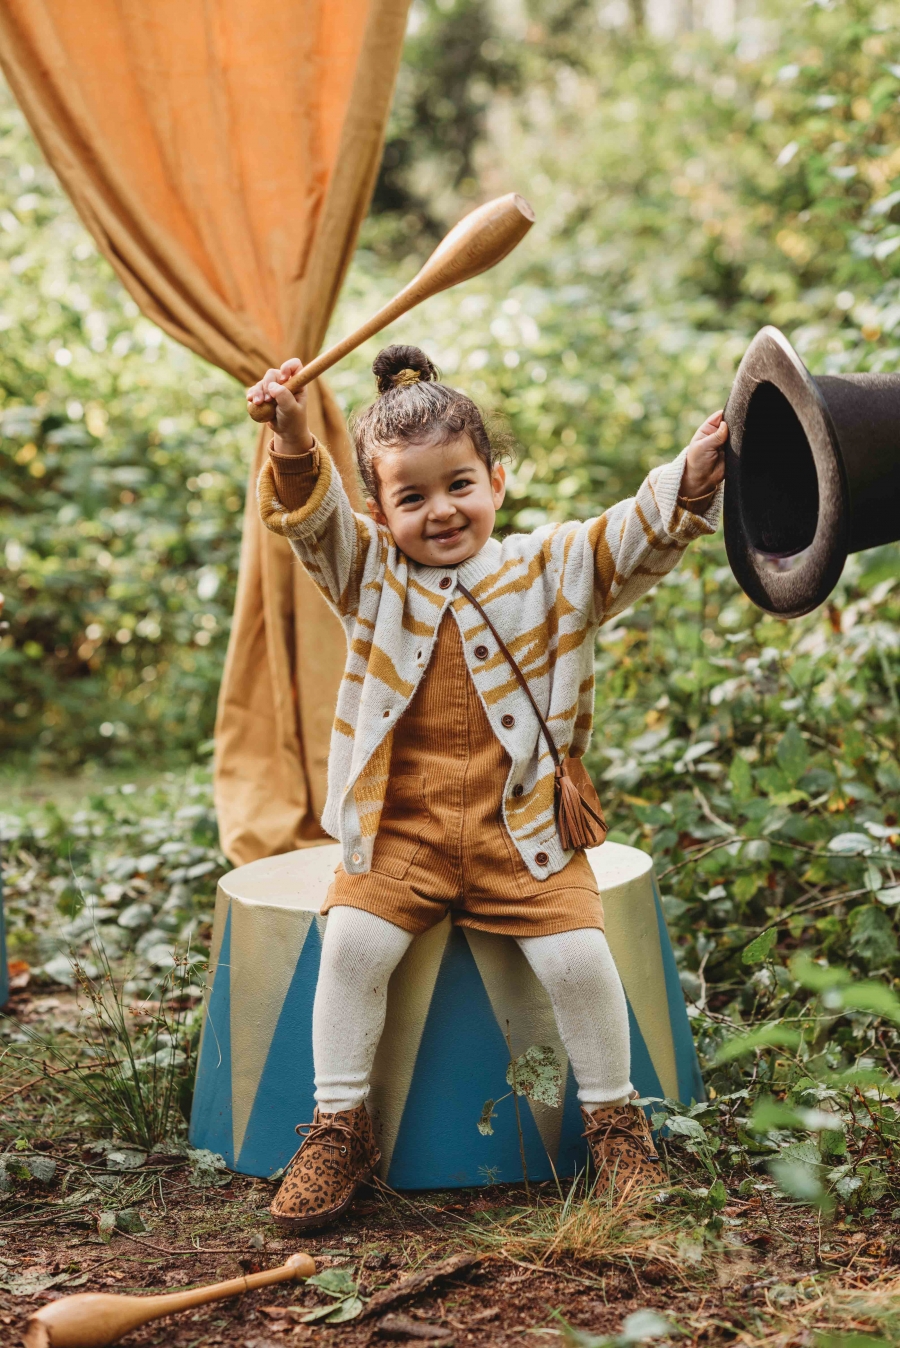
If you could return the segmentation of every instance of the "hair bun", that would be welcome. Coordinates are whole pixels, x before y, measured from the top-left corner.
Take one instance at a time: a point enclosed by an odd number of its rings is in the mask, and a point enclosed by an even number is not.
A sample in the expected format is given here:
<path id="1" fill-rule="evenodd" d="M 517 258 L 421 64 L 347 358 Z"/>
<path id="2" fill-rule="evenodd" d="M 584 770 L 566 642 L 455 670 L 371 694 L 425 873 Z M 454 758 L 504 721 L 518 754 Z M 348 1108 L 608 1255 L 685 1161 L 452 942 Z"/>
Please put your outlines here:
<path id="1" fill-rule="evenodd" d="M 414 346 L 397 344 L 386 347 L 377 355 L 372 367 L 379 393 L 383 394 L 394 388 L 417 382 L 428 382 L 437 381 L 439 377 L 438 370 L 422 350 Z M 414 380 L 408 372 L 414 372 L 419 378 Z"/>

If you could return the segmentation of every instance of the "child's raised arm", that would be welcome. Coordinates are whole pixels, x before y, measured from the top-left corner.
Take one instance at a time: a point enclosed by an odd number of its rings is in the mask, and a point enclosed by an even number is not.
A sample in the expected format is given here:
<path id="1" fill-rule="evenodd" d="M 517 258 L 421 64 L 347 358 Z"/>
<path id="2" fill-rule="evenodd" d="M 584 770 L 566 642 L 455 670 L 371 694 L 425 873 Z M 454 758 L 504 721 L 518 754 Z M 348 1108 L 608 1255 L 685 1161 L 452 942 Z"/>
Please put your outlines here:
<path id="1" fill-rule="evenodd" d="M 257 493 L 261 519 L 268 529 L 287 538 L 316 586 L 343 620 L 353 617 L 369 549 L 377 540 L 377 528 L 373 522 L 355 514 L 327 448 L 319 444 L 308 428 L 305 388 L 293 394 L 282 386 L 303 363 L 293 357 L 276 370 L 272 369 L 246 393 L 248 402 L 260 403 L 271 398 L 275 404 L 274 437 L 258 480 Z"/>
<path id="2" fill-rule="evenodd" d="M 652 469 L 634 497 L 617 503 L 598 517 L 581 523 L 548 527 L 552 549 L 560 561 L 562 591 L 586 621 L 602 623 L 626 609 L 664 577 L 678 563 L 688 543 L 699 536 L 716 532 L 721 506 L 721 484 L 724 474 L 724 445 L 728 434 L 721 410 L 706 419 L 684 451 L 671 463 Z"/>

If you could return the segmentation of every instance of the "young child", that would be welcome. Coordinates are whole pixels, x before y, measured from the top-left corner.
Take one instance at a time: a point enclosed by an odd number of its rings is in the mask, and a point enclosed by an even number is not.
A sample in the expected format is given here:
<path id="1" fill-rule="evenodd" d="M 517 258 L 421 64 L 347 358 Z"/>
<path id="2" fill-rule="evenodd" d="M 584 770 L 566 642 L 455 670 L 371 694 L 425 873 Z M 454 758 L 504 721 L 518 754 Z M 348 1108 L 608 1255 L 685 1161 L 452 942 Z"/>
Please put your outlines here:
<path id="1" fill-rule="evenodd" d="M 657 1159 L 645 1114 L 632 1104 L 626 998 L 603 932 L 603 909 L 594 875 L 583 851 L 566 852 L 559 841 L 554 810 L 554 765 L 531 704 L 489 628 L 461 588 L 474 594 L 527 680 L 561 754 L 583 755 L 592 729 L 594 636 L 599 625 L 632 604 L 676 565 L 689 541 L 717 527 L 726 429 L 720 411 L 709 418 L 674 462 L 652 470 L 634 497 L 587 521 L 551 525 L 496 541 L 492 536 L 506 478 L 477 407 L 467 396 L 441 383 L 432 362 L 416 347 L 390 346 L 373 362 L 379 396 L 354 424 L 357 461 L 367 492 L 368 517 L 354 513 L 330 456 L 308 431 L 305 396 L 282 387 L 301 362 L 290 359 L 247 392 L 249 401 L 275 400 L 274 437 L 257 489 L 265 526 L 286 537 L 344 626 L 349 647 L 333 727 L 323 828 L 342 843 L 342 860 L 322 911 L 329 912 L 313 1014 L 316 1111 L 271 1208 L 276 1223 L 293 1230 L 321 1225 L 341 1214 L 380 1160 L 365 1103 L 372 1064 L 384 1023 L 388 979 L 414 937 L 450 914 L 457 925 L 514 936 L 548 994 L 575 1077 L 592 1158 L 603 1182 L 653 1179 Z"/>

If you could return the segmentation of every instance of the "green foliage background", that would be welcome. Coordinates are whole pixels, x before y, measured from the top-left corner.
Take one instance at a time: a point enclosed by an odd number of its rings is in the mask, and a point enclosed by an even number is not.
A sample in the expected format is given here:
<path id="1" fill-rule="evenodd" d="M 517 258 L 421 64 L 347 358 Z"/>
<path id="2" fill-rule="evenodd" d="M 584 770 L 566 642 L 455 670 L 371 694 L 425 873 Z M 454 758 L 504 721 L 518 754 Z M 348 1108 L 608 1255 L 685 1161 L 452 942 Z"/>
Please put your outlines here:
<path id="1" fill-rule="evenodd" d="M 433 300 L 333 372 L 331 383 L 348 412 L 371 398 L 371 356 L 390 337 L 421 343 L 453 381 L 505 418 L 520 448 L 502 528 L 597 513 L 679 449 L 705 415 L 723 403 L 742 350 L 764 322 L 782 327 L 814 372 L 897 369 L 900 341 L 900 3 L 857 0 L 764 9 L 756 40 L 724 44 L 696 32 L 670 43 L 600 27 L 592 5 L 534 0 L 518 27 L 498 27 L 483 0 L 417 3 L 377 197 L 333 327 L 345 332 L 414 272 L 440 232 L 476 198 L 518 188 L 535 204 L 539 224 L 498 271 Z M 886 1141 L 853 1113 L 853 1091 L 896 1091 L 899 1058 L 897 1001 L 841 991 L 792 958 L 804 950 L 889 992 L 898 975 L 900 809 L 900 554 L 895 546 L 853 557 L 828 607 L 793 624 L 765 617 L 737 591 L 719 539 L 694 546 L 678 572 L 599 637 L 596 734 L 591 758 L 617 838 L 651 850 L 711 1086 L 726 1100 L 746 1094 L 746 1057 L 720 1052 L 737 1028 L 762 1022 L 779 1030 L 754 1044 L 753 1084 L 799 1107 L 844 1110 L 845 1145 L 792 1141 L 801 1115 L 759 1117 L 756 1135 L 733 1103 L 716 1141 L 701 1110 L 680 1129 L 705 1164 L 756 1165 L 779 1152 L 785 1189 L 826 1204 L 824 1177 L 846 1203 L 878 1202 Z M 188 764 L 208 748 L 233 599 L 250 440 L 239 389 L 144 322 L 96 254 L 7 98 L 0 111 L 0 502 L 9 630 L 0 640 L 1 748 L 7 762 L 68 769 L 87 762 Z M 205 934 L 217 857 L 205 786 L 171 778 L 144 799 L 96 798 L 71 827 L 59 817 L 15 825 L 22 857 L 9 871 L 14 946 L 46 959 L 56 911 L 75 943 L 99 920 L 112 945 L 148 957 L 179 936 Z M 70 883 L 73 835 L 85 885 Z"/>

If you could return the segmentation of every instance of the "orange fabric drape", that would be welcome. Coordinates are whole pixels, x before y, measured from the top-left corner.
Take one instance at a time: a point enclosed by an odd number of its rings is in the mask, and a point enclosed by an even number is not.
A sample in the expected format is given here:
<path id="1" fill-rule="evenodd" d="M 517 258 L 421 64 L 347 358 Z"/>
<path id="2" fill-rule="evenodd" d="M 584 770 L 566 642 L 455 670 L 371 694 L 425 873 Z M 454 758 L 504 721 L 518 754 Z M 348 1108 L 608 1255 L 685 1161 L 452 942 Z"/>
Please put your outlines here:
<path id="1" fill-rule="evenodd" d="M 271 8 L 247 0 L 4 0 L 0 8 L 0 63 L 38 141 L 94 238 L 144 313 L 172 336 L 247 384 L 291 353 L 309 359 L 319 349 L 370 198 L 399 61 L 409 0 L 290 0 Z M 324 799 L 329 728 L 344 655 L 343 633 L 280 539 L 261 529 L 252 487 L 264 446 L 260 435 L 251 471 L 234 622 L 220 697 L 217 730 L 216 794 L 223 848 L 237 864 L 321 836 L 317 821 Z M 348 482 L 353 480 L 342 417 L 322 384 L 311 389 L 312 428 L 333 450 Z"/>

